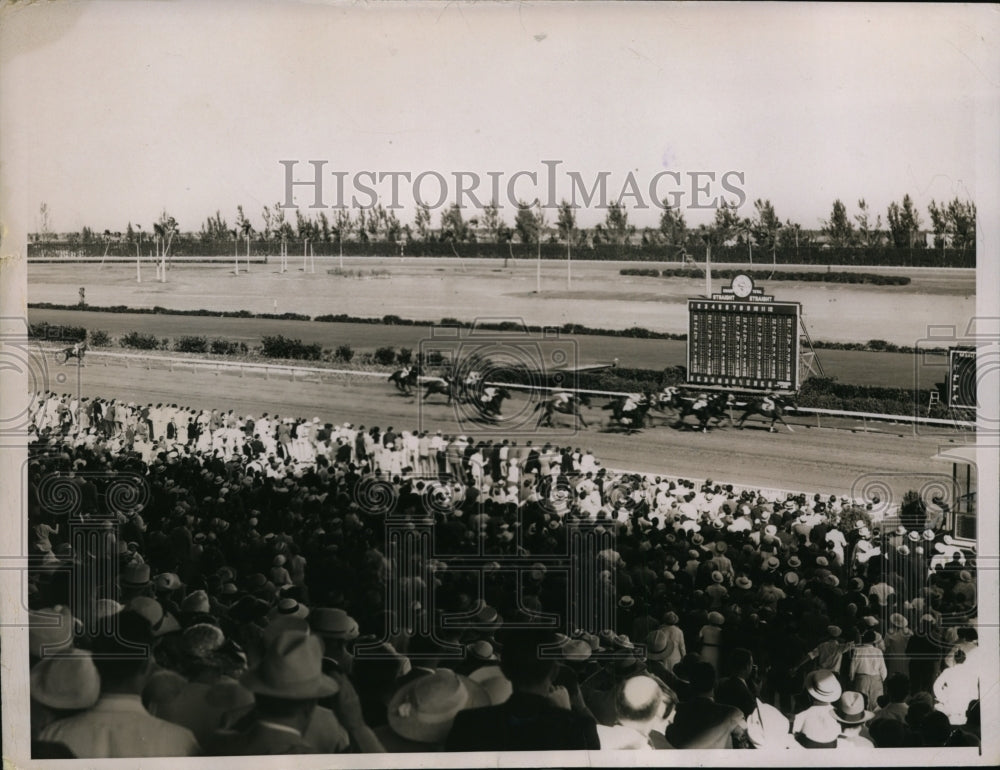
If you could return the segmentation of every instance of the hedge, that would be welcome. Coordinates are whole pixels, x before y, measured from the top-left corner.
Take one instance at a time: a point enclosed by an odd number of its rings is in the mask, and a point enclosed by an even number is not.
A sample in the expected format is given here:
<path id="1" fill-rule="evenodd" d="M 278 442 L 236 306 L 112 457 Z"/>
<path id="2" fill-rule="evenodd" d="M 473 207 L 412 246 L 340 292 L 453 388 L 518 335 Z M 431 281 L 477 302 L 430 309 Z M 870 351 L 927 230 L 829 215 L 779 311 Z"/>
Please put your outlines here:
<path id="1" fill-rule="evenodd" d="M 277 336 L 263 336 L 261 352 L 265 357 L 272 358 L 304 360 L 320 360 L 322 356 L 322 347 L 318 344 L 307 344 L 298 339 L 291 339 L 278 334 Z"/>
<path id="2" fill-rule="evenodd" d="M 42 322 L 37 324 L 29 324 L 28 333 L 28 337 L 32 339 L 39 339 L 66 342 L 77 342 L 86 339 L 88 330 L 84 327 L 59 325 L 53 325 L 46 322 Z"/>
<path id="3" fill-rule="evenodd" d="M 764 281 L 791 281 L 898 286 L 908 285 L 911 281 L 911 277 L 903 276 L 828 270 L 824 272 L 816 271 L 762 271 L 726 269 L 712 269 L 712 278 L 730 279 L 740 274 L 746 274 L 757 280 Z M 640 268 L 626 268 L 619 271 L 620 275 L 629 276 L 675 278 L 704 278 L 704 270 L 686 268 L 661 270 Z"/>

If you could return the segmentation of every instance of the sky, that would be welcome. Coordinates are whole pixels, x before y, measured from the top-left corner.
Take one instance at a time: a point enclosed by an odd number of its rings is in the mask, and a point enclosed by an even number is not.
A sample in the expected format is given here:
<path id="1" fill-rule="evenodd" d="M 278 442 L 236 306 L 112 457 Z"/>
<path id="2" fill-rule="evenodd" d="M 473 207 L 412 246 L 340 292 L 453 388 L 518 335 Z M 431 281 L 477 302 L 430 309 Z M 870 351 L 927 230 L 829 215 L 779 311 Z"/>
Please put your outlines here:
<path id="1" fill-rule="evenodd" d="M 361 176 L 361 185 L 375 188 L 383 204 L 393 203 L 390 174 L 397 172 L 399 219 L 412 223 L 414 190 L 438 212 L 457 198 L 459 171 L 480 176 L 471 192 L 481 204 L 491 198 L 494 177 L 507 223 L 513 222 L 512 199 L 542 197 L 543 205 L 576 195 L 581 226 L 603 220 L 599 190 L 588 207 L 573 174 L 587 192 L 605 173 L 607 203 L 622 194 L 632 224 L 654 227 L 660 214 L 653 197 L 669 197 L 692 225 L 708 221 L 720 196 L 739 203 L 748 217 L 757 198 L 771 199 L 779 217 L 818 229 L 839 197 L 853 215 L 862 196 L 876 214 L 909 193 L 925 216 L 931 199 L 976 198 L 977 107 L 995 96 L 1000 73 L 997 9 L 942 6 L 637 4 L 369 4 L 122 1 L 7 6 L 0 29 L 0 85 L 27 175 L 16 194 L 30 231 L 39 227 L 39 205 L 46 202 L 53 231 L 123 229 L 130 222 L 148 227 L 166 209 L 185 230 L 195 230 L 217 209 L 232 224 L 239 203 L 258 227 L 262 206 L 286 201 L 286 159 L 297 182 L 314 179 L 309 161 L 322 161 L 322 205 L 336 205 L 338 171 L 348 200 L 370 201 L 354 177 L 360 171 L 383 175 L 381 184 Z M 298 185 L 292 201 L 304 208 L 316 202 L 313 186 Z"/>

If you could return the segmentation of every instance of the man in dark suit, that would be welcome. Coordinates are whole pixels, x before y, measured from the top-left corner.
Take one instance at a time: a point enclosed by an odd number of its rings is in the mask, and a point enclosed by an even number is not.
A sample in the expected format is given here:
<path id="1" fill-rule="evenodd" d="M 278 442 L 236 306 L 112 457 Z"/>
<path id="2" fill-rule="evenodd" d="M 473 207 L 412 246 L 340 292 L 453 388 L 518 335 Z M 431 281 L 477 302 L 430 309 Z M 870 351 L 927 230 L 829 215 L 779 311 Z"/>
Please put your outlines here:
<path id="1" fill-rule="evenodd" d="M 730 667 L 731 675 L 719 683 L 716 689 L 716 703 L 739 708 L 745 717 L 749 717 L 756 709 L 756 697 L 750 685 L 753 679 L 754 663 L 752 653 L 744 648 L 735 648 L 731 654 L 730 661 Z"/>
<path id="2" fill-rule="evenodd" d="M 693 697 L 678 704 L 675 721 L 667 728 L 666 739 L 673 746 L 679 749 L 721 749 L 734 747 L 734 742 L 741 743 L 746 731 L 746 720 L 738 708 L 714 702 L 713 696 L 716 680 L 714 666 L 701 660 L 690 667 L 690 687 Z"/>
<path id="3" fill-rule="evenodd" d="M 555 635 L 548 631 L 529 629 L 516 629 L 504 634 L 501 671 L 512 682 L 513 692 L 507 701 L 499 705 L 458 712 L 444 748 L 449 751 L 533 751 L 556 750 L 597 750 L 600 745 L 594 718 L 571 711 L 568 695 L 564 688 L 555 688 L 552 684 L 558 665 L 554 657 L 540 657 L 539 648 L 555 645 Z"/>

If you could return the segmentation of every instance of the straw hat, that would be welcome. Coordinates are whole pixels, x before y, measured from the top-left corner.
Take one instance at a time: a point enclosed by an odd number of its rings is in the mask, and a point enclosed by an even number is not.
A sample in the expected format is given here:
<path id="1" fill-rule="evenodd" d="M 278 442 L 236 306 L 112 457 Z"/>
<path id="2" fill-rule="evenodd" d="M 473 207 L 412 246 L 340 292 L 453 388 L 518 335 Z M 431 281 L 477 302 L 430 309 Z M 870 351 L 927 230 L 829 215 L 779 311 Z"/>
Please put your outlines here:
<path id="1" fill-rule="evenodd" d="M 837 720 L 845 724 L 861 724 L 870 721 L 874 716 L 874 712 L 865 709 L 864 697 L 861 693 L 850 691 L 844 691 L 834 707 L 834 715 Z"/>
<path id="2" fill-rule="evenodd" d="M 121 584 L 123 588 L 142 588 L 148 586 L 151 582 L 151 570 L 149 565 L 144 563 L 131 563 L 124 568 L 121 577 Z"/>
<path id="3" fill-rule="evenodd" d="M 128 609 L 135 611 L 146 619 L 149 623 L 154 637 L 159 637 L 181 629 L 180 623 L 170 613 L 166 612 L 159 602 L 149 597 L 137 597 L 128 602 Z"/>
<path id="4" fill-rule="evenodd" d="M 356 639 L 359 635 L 359 627 L 357 621 L 340 608 L 315 608 L 310 615 L 310 625 L 315 633 L 324 637 L 346 641 Z"/>
<path id="5" fill-rule="evenodd" d="M 498 659 L 492 644 L 484 640 L 479 640 L 469 644 L 465 648 L 467 656 L 472 659 L 478 661 L 495 661 Z"/>
<path id="6" fill-rule="evenodd" d="M 484 687 L 468 677 L 459 675 L 448 669 L 438 669 L 432 674 L 418 678 L 403 685 L 393 696 L 388 706 L 388 722 L 393 731 L 402 738 L 420 743 L 439 743 L 447 737 L 457 713 L 465 709 L 484 707 L 491 704 L 490 696 Z"/>
<path id="7" fill-rule="evenodd" d="M 922 532 L 922 536 L 924 540 L 929 542 L 935 540 L 935 535 L 932 529 L 926 529 Z"/>
<path id="8" fill-rule="evenodd" d="M 268 616 L 270 620 L 280 617 L 286 616 L 299 618 L 304 620 L 309 617 L 310 612 L 308 607 L 291 597 L 284 597 L 278 601 L 277 605 L 269 612 Z"/>
<path id="9" fill-rule="evenodd" d="M 649 660 L 663 660 L 669 657 L 673 652 L 674 648 L 674 644 L 666 630 L 662 629 L 658 629 L 647 634 L 646 651 L 646 658 Z"/>
<path id="10" fill-rule="evenodd" d="M 56 656 L 45 658 L 32 667 L 30 675 L 30 692 L 33 699 L 46 706 L 56 709 L 88 709 L 96 703 L 100 695 L 100 676 L 89 652 L 77 649 L 69 649 Z"/>
<path id="11" fill-rule="evenodd" d="M 181 648 L 184 653 L 194 658 L 206 660 L 215 652 L 220 649 L 225 642 L 225 637 L 221 629 L 216 626 L 206 623 L 198 623 L 186 629 L 181 638 Z"/>
<path id="12" fill-rule="evenodd" d="M 491 665 L 478 668 L 469 674 L 469 679 L 481 685 L 488 695 L 492 705 L 499 705 L 507 701 L 513 692 L 512 683 L 505 676 L 498 665 Z"/>
<path id="13" fill-rule="evenodd" d="M 752 589 L 752 581 L 748 577 L 740 575 L 735 581 L 735 587 L 746 590 Z"/>
<path id="14" fill-rule="evenodd" d="M 834 673 L 825 669 L 819 669 L 812 672 L 806 677 L 805 686 L 808 693 L 815 700 L 826 703 L 832 703 L 838 700 L 842 693 L 842 687 Z"/>
<path id="15" fill-rule="evenodd" d="M 323 650 L 321 641 L 315 636 L 295 631 L 283 631 L 272 642 L 259 666 L 243 676 L 240 682 L 252 693 L 293 700 L 304 700 L 327 697 L 338 692 L 340 688 L 336 681 L 322 673 L 322 662 Z"/>
<path id="16" fill-rule="evenodd" d="M 208 595 L 204 590 L 199 589 L 186 596 L 180 607 L 181 612 L 188 613 L 201 613 L 206 614 L 210 612 L 211 608 Z"/>
<path id="17" fill-rule="evenodd" d="M 788 566 L 795 568 L 801 567 L 802 562 L 800 558 L 796 555 L 792 555 L 788 560 Z"/>
<path id="18" fill-rule="evenodd" d="M 720 613 L 716 611 L 711 611 L 713 612 L 708 613 L 707 620 L 709 624 L 720 626 L 724 624 L 725 620 L 724 616 Z"/>
<path id="19" fill-rule="evenodd" d="M 716 570 L 711 573 L 711 578 L 714 583 L 719 584 L 723 582 L 724 578 L 721 572 Z"/>
<path id="20" fill-rule="evenodd" d="M 72 615 L 70 608 L 64 605 L 56 605 L 55 607 L 39 610 L 29 611 L 29 649 L 30 655 L 36 658 L 40 658 L 47 654 L 63 651 L 72 647 L 78 622 Z"/>
<path id="21" fill-rule="evenodd" d="M 899 613 L 894 613 L 890 615 L 889 622 L 890 626 L 901 629 L 907 628 L 909 624 L 907 618 L 903 615 Z"/>

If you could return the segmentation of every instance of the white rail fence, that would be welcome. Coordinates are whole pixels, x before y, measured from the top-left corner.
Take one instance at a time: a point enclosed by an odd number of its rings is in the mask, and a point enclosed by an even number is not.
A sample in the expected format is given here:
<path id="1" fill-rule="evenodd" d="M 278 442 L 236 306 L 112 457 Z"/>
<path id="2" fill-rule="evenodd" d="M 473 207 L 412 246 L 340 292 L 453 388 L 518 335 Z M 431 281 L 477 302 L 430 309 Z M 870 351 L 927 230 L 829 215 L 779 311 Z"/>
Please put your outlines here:
<path id="1" fill-rule="evenodd" d="M 269 379 L 271 375 L 288 376 L 292 381 L 308 379 L 313 376 L 321 383 L 324 376 L 342 375 L 388 379 L 387 373 L 347 369 L 300 366 L 153 355 L 140 353 L 121 353 L 88 349 L 86 358 L 95 356 L 120 361 L 127 367 L 137 363 L 150 370 L 155 362 L 172 372 L 177 368 L 207 369 L 219 374 L 223 372 L 237 373 L 243 378 L 247 373 L 260 374 Z M 816 417 L 816 427 L 822 427 L 821 417 L 861 420 L 865 430 L 869 421 L 876 422 L 903 423 L 947 427 L 959 430 L 968 430 L 976 428 L 976 422 L 964 420 L 923 417 L 912 415 L 894 415 L 826 409 L 809 407 L 788 410 L 796 415 L 812 415 Z M 497 382 L 489 382 L 488 385 L 518 390 L 537 391 L 550 391 L 566 389 L 544 386 Z M 630 395 L 626 392 L 575 389 L 580 393 L 609 398 Z M 42 348 L 45 353 L 58 353 L 66 348 Z"/>

